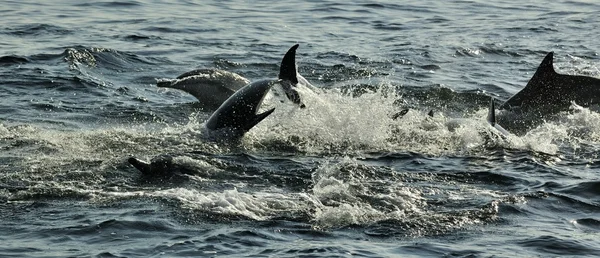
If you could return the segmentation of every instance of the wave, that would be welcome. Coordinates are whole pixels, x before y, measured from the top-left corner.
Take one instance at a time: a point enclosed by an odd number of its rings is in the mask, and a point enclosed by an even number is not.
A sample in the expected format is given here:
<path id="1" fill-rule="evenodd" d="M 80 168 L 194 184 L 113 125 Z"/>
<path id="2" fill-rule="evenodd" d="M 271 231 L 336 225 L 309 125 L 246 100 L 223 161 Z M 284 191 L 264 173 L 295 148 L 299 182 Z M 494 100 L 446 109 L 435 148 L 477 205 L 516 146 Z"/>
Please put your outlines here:
<path id="1" fill-rule="evenodd" d="M 1 56 L 0 59 L 0 65 L 8 65 L 21 64 L 28 63 L 29 61 L 29 59 L 25 57 L 13 55 L 8 55 L 10 56 Z"/>
<path id="2" fill-rule="evenodd" d="M 588 255 L 592 256 L 596 254 L 599 250 L 592 243 L 588 244 L 583 241 L 560 237 L 561 236 L 553 236 L 546 235 L 527 239 L 517 240 L 518 244 L 525 248 L 534 249 L 545 254 L 564 255 Z"/>
<path id="3" fill-rule="evenodd" d="M 35 37 L 42 36 L 46 34 L 59 35 L 68 35 L 74 33 L 74 31 L 70 29 L 61 26 L 41 23 L 34 23 L 30 24 L 22 25 L 15 27 L 6 29 L 6 34 L 22 37 Z"/>

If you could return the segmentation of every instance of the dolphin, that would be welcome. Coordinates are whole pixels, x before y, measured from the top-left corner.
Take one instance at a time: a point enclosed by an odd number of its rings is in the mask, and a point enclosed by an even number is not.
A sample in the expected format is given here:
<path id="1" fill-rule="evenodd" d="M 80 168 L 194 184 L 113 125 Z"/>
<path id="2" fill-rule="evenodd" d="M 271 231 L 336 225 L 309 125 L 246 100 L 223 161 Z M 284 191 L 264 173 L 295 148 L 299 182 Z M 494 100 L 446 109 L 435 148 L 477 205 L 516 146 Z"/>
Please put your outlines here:
<path id="1" fill-rule="evenodd" d="M 304 105 L 301 101 L 297 91 L 293 88 L 299 83 L 295 59 L 296 50 L 299 45 L 297 44 L 290 48 L 283 58 L 281 64 L 278 79 L 265 79 L 254 82 L 243 87 L 226 100 L 209 118 L 205 123 L 205 127 L 209 133 L 209 138 L 227 139 L 228 140 L 241 138 L 248 131 L 271 114 L 276 109 L 272 108 L 262 113 L 257 113 L 262 103 L 265 96 L 271 89 L 274 85 L 280 85 L 284 90 L 289 99 L 303 107 Z"/>
<path id="2" fill-rule="evenodd" d="M 191 152 L 176 154 L 161 154 L 154 157 L 149 161 L 147 161 L 134 157 L 128 157 L 127 162 L 141 172 L 141 179 L 148 182 L 159 181 L 164 181 L 166 180 L 176 182 L 180 180 L 184 180 L 191 176 L 210 177 L 212 169 L 196 164 L 196 160 L 200 161 L 205 159 L 207 155 L 206 153 L 195 151 Z"/>
<path id="3" fill-rule="evenodd" d="M 128 158 L 128 162 L 141 172 L 143 177 L 149 179 L 168 179 L 172 177 L 177 175 L 188 174 L 193 174 L 193 171 L 188 171 L 184 168 L 176 165 L 173 161 L 173 157 L 168 155 L 159 155 L 149 162 L 133 157 Z"/>
<path id="4" fill-rule="evenodd" d="M 586 76 L 559 74 L 553 69 L 553 52 L 549 52 L 538 67 L 536 72 L 524 88 L 501 105 L 498 109 L 519 109 L 524 112 L 535 111 L 547 113 L 556 113 L 562 111 L 568 110 L 572 102 L 585 107 L 600 103 L 600 79 Z"/>
<path id="5" fill-rule="evenodd" d="M 209 109 L 213 110 L 217 108 L 226 100 L 238 90 L 251 82 L 249 80 L 235 73 L 217 69 L 209 68 L 203 68 L 187 72 L 182 74 L 175 79 L 161 79 L 157 80 L 157 86 L 164 88 L 171 88 L 184 91 L 196 97 L 203 107 Z"/>

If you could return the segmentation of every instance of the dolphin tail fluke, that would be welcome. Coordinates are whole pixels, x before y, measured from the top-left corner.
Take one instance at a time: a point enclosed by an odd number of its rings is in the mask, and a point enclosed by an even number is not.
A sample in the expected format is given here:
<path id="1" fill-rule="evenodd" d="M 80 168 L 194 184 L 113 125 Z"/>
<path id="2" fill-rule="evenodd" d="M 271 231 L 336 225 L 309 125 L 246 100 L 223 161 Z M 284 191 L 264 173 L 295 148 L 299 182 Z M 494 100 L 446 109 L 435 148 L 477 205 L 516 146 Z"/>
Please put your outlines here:
<path id="1" fill-rule="evenodd" d="M 490 99 L 490 101 L 489 108 L 487 117 L 487 121 L 491 126 L 497 130 L 503 135 L 505 135 L 505 136 L 509 134 L 509 132 L 507 131 L 502 127 L 498 124 L 497 124 L 495 111 L 495 100 L 492 96 Z"/>
<path id="2" fill-rule="evenodd" d="M 151 166 L 150 163 L 149 163 L 133 157 L 128 158 L 128 162 L 145 175 L 150 174 L 151 170 Z"/>
<path id="3" fill-rule="evenodd" d="M 277 77 L 281 80 L 281 84 L 289 100 L 303 108 L 306 106 L 302 102 L 300 96 L 297 91 L 293 88 L 299 83 L 296 63 L 295 59 L 296 51 L 300 44 L 295 44 L 297 45 L 292 46 L 284 56 L 281 63 L 279 76 Z"/>
<path id="4" fill-rule="evenodd" d="M 253 120 L 245 126 L 244 130 L 247 131 L 248 131 L 259 123 L 271 114 L 276 109 L 274 108 L 271 109 L 260 114 L 257 114 Z"/>

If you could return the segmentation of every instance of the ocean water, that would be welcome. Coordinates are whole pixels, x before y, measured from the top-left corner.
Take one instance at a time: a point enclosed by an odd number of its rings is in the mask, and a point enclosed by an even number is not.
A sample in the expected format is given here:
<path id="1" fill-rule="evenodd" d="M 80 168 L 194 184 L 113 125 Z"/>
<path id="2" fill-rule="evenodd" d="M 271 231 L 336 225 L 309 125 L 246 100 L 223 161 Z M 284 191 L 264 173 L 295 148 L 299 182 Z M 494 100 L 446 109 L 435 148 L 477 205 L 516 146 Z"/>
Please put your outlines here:
<path id="1" fill-rule="evenodd" d="M 501 137 L 484 122 L 490 95 L 502 102 L 524 87 L 547 52 L 554 51 L 557 72 L 600 77 L 598 31 L 600 4 L 594 1 L 278 1 L 6 1 L 0 7 L 0 200 L 0 257 L 534 257 L 595 256 L 600 254 L 600 113 L 577 106 L 521 135 Z M 251 80 L 276 77 L 283 54 L 295 43 L 300 44 L 297 57 L 299 72 L 319 90 L 300 92 L 308 108 L 300 109 L 287 102 L 271 102 L 277 109 L 234 146 L 224 146 L 203 140 L 201 126 L 211 113 L 182 91 L 156 88 L 157 79 L 173 78 L 195 68 L 217 68 L 238 73 Z M 166 180 L 146 180 L 126 160 L 133 156 L 146 160 L 169 154 L 174 162 L 198 173 Z M 405 107 L 411 110 L 399 120 L 390 118 Z"/>

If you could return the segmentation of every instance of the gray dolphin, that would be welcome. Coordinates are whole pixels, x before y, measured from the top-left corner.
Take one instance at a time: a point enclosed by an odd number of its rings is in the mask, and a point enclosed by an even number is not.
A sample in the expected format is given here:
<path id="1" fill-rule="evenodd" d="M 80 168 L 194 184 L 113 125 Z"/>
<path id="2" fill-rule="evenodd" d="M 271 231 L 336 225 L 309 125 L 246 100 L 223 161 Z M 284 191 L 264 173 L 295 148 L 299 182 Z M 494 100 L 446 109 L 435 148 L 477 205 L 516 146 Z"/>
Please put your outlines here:
<path id="1" fill-rule="evenodd" d="M 215 109 L 221 105 L 226 100 L 238 90 L 251 82 L 249 80 L 235 73 L 217 69 L 209 68 L 204 68 L 202 69 L 198 69 L 182 74 L 175 79 L 160 79 L 156 82 L 158 87 L 178 89 L 186 92 L 196 97 L 203 107 L 211 109 Z"/>
<path id="2" fill-rule="evenodd" d="M 537 70 L 524 89 L 513 96 L 501 105 L 499 109 L 513 109 L 518 107 L 523 111 L 527 111 L 534 110 L 554 113 L 566 110 L 570 107 L 572 102 L 585 107 L 600 103 L 600 79 L 586 76 L 559 74 L 553 69 L 553 52 L 549 52 L 541 63 Z"/>
<path id="3" fill-rule="evenodd" d="M 297 93 L 293 88 L 298 84 L 297 72 L 295 60 L 296 49 L 300 46 L 297 44 L 290 48 L 283 58 L 280 67 L 279 79 L 270 79 L 260 80 L 247 85 L 236 92 L 223 103 L 209 118 L 206 122 L 205 126 L 209 133 L 209 138 L 213 138 L 229 140 L 241 138 L 243 135 L 273 112 L 274 108 L 268 110 L 259 114 L 257 113 L 265 96 L 273 86 L 278 84 L 282 86 L 290 100 L 297 104 L 303 105 Z"/>

